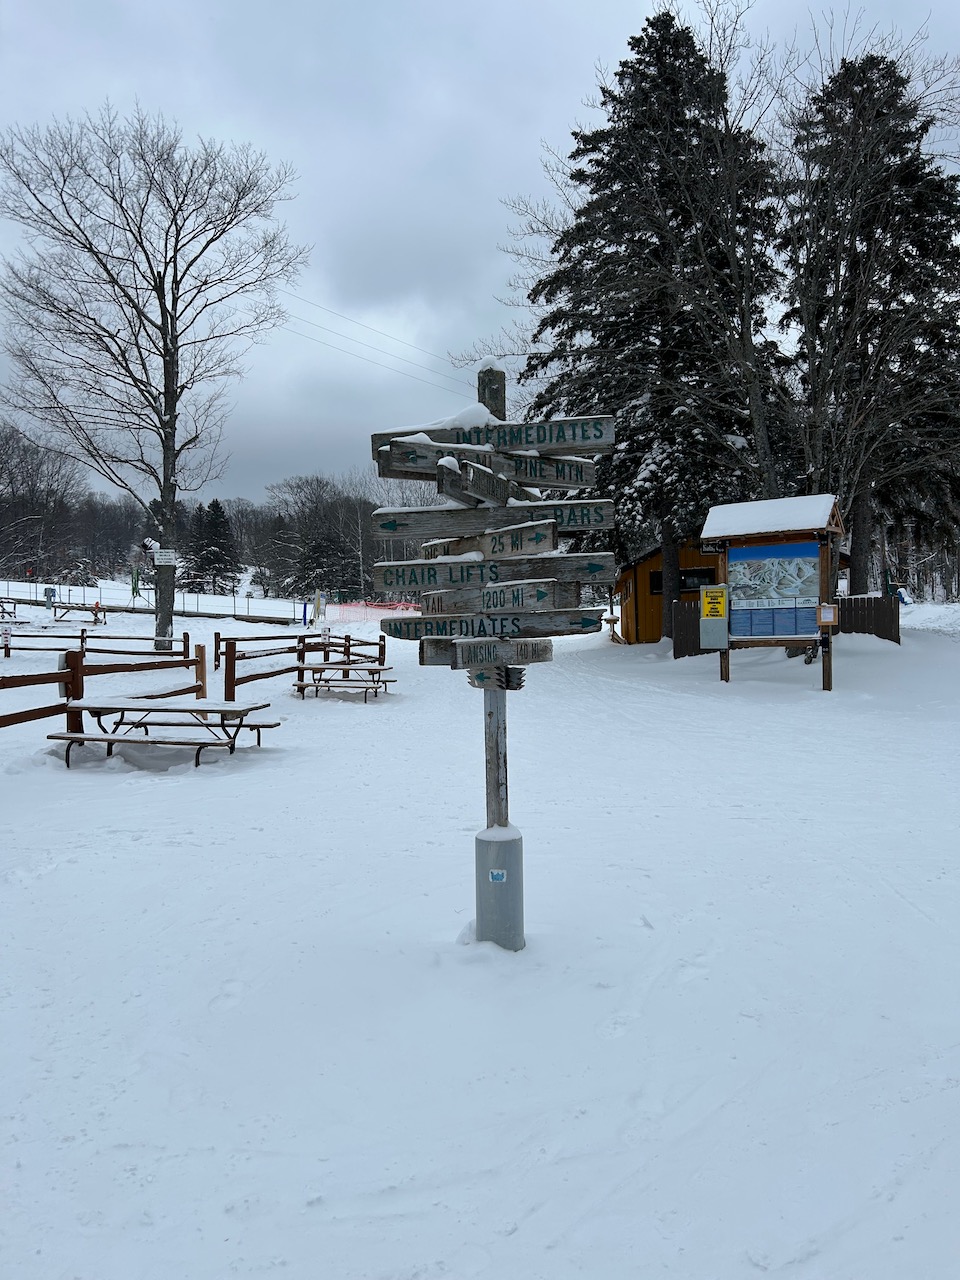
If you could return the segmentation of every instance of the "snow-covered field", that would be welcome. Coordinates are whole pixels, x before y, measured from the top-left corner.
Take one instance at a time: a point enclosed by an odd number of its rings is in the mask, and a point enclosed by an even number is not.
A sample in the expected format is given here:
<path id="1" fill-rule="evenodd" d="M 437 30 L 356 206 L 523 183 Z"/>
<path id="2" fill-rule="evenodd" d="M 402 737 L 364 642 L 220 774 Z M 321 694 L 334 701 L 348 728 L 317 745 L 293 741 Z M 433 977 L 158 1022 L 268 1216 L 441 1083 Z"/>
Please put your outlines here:
<path id="1" fill-rule="evenodd" d="M 484 825 L 481 695 L 459 674 L 416 666 L 416 645 L 390 642 L 397 693 L 371 703 L 293 698 L 288 677 L 257 685 L 284 724 L 232 758 L 139 752 L 107 762 L 91 747 L 67 773 L 47 720 L 0 731 L 0 864 L 2 876 L 0 1275 L 5 1280 L 208 1280 L 268 1273 L 311 1280 L 741 1280 L 766 1274 L 800 1280 L 954 1280 L 960 1272 L 960 1092 L 958 828 L 960 824 L 960 608 L 905 609 L 902 648 L 867 637 L 839 638 L 832 695 L 820 692 L 820 670 L 771 651 L 732 655 L 732 683 L 721 686 L 714 657 L 673 662 L 664 648 L 613 646 L 604 635 L 556 642 L 556 662 L 529 669 L 526 690 L 509 696 L 510 815 L 524 835 L 527 949 L 515 955 L 471 940 L 474 833 Z M 51 669 L 55 657 L 14 655 L 0 672 Z M 149 630 L 146 618 L 111 622 L 106 631 Z M 198 622 L 190 634 L 209 643 L 216 622 Z"/>

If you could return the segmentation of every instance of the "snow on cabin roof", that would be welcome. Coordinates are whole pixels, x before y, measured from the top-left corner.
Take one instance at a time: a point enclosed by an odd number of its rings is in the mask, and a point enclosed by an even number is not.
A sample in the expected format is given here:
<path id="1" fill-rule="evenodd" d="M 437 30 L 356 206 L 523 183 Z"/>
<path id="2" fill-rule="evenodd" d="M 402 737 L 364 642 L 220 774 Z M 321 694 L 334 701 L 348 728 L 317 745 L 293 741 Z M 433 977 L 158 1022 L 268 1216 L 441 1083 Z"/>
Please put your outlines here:
<path id="1" fill-rule="evenodd" d="M 837 500 L 833 494 L 819 494 L 807 496 L 720 505 L 710 508 L 701 533 L 701 539 L 716 539 L 770 533 L 817 530 L 829 527 L 832 513 Z"/>

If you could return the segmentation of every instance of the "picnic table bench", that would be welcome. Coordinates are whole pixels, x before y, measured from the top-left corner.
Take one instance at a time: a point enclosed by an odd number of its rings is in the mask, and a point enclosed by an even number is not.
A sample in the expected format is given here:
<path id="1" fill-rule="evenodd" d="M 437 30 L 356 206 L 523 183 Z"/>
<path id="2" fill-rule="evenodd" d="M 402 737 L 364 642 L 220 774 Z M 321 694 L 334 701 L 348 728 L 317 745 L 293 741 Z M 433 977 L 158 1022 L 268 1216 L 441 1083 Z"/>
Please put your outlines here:
<path id="1" fill-rule="evenodd" d="M 388 686 L 396 682 L 395 678 L 388 678 L 385 673 L 392 671 L 393 667 L 370 663 L 341 661 L 306 665 L 302 668 L 303 678 L 294 683 L 294 687 L 303 699 L 307 690 L 312 689 L 317 697 L 321 690 L 362 693 L 365 704 L 370 694 L 377 697 L 380 692 L 389 692 Z"/>
<path id="2" fill-rule="evenodd" d="M 278 727 L 280 722 L 265 722 L 249 718 L 255 713 L 269 707 L 270 703 L 248 704 L 202 699 L 173 701 L 138 698 L 71 699 L 66 705 L 67 712 L 85 712 L 96 720 L 97 729 L 83 729 L 47 735 L 49 740 L 66 742 L 65 764 L 69 769 L 71 749 L 78 744 L 97 742 L 105 745 L 107 757 L 111 756 L 116 745 L 189 747 L 195 751 L 195 767 L 199 767 L 201 752 L 212 747 L 224 747 L 233 755 L 240 732 L 245 729 L 256 733 L 256 746 L 261 744 L 262 729 Z M 153 728 L 182 729 L 181 735 L 158 737 L 150 732 Z"/>
<path id="3" fill-rule="evenodd" d="M 51 605 L 54 621 L 63 621 L 68 614 L 77 612 L 89 614 L 92 618 L 93 624 L 106 623 L 107 619 L 105 610 L 101 604 L 97 603 L 90 605 L 78 603 L 68 603 L 60 601 L 52 601 Z"/>

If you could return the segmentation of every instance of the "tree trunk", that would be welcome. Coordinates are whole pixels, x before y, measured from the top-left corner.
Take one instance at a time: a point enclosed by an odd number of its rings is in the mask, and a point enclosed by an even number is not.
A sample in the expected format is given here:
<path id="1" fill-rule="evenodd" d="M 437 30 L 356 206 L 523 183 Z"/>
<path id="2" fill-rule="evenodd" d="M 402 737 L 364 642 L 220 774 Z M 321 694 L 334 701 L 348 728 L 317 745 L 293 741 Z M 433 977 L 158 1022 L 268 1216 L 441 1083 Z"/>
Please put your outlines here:
<path id="1" fill-rule="evenodd" d="M 868 482 L 862 484 L 853 500 L 851 510 L 851 540 L 850 595 L 865 595 L 869 588 L 869 567 L 872 544 L 873 522 L 870 486 Z"/>
<path id="2" fill-rule="evenodd" d="M 761 477 L 761 495 L 763 499 L 774 499 L 782 496 L 772 450 L 770 444 L 766 407 L 758 370 L 757 355 L 751 327 L 752 322 L 748 307 L 744 304 L 741 322 L 740 344 L 743 355 L 741 368 L 747 387 L 752 435 Z"/>
<path id="3" fill-rule="evenodd" d="M 662 636 L 669 638 L 673 638 L 673 603 L 680 599 L 680 545 L 669 522 L 664 522 L 662 534 Z"/>
<path id="4" fill-rule="evenodd" d="M 176 507 L 177 491 L 175 471 L 175 424 L 163 443 L 163 472 L 160 496 L 160 534 L 161 546 L 165 549 L 175 549 L 176 539 Z M 168 651 L 172 649 L 176 569 L 176 565 L 163 565 L 156 568 L 155 611 L 155 651 Z"/>

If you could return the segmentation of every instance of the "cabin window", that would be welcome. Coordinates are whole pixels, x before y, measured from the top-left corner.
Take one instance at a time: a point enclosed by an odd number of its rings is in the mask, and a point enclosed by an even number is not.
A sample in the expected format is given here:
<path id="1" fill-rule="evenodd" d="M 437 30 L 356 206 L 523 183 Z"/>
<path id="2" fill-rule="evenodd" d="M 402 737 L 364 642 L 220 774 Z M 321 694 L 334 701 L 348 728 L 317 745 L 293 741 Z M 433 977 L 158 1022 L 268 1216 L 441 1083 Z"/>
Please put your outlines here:
<path id="1" fill-rule="evenodd" d="M 697 592 L 701 587 L 716 585 L 716 570 L 712 567 L 700 567 L 681 569 L 680 574 L 680 586 L 681 592 Z M 663 572 L 651 570 L 649 575 L 650 579 L 650 593 L 655 596 L 663 593 Z"/>

